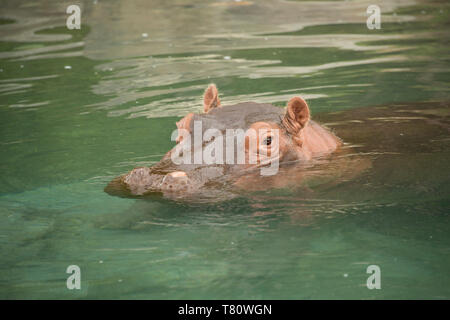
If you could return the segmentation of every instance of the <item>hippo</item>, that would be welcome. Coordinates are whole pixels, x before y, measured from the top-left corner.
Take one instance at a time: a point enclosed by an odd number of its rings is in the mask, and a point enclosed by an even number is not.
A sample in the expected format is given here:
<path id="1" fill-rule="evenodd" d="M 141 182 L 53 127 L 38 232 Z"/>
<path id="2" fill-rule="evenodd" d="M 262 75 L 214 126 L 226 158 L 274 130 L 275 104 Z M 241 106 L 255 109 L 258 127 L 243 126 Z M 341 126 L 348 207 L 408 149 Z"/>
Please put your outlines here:
<path id="1" fill-rule="evenodd" d="M 250 102 L 244 102 L 222 107 L 217 86 L 211 83 L 203 94 L 203 113 L 189 113 L 176 123 L 177 128 L 172 135 L 172 140 L 176 142 L 175 146 L 163 156 L 159 162 L 151 167 L 139 167 L 111 181 L 105 189 L 107 193 L 115 195 L 140 196 L 159 194 L 169 198 L 185 198 L 207 193 L 212 198 L 234 189 L 234 194 L 239 194 L 239 188 L 250 189 L 254 187 L 258 189 L 271 187 L 258 177 L 284 175 L 278 169 L 298 163 L 306 165 L 334 153 L 342 146 L 343 142 L 329 129 L 312 120 L 307 102 L 299 96 L 291 97 L 285 109 L 270 104 Z M 285 176 L 293 178 L 292 174 L 284 172 Z M 228 152 L 230 145 L 237 147 Z M 195 136 L 201 137 L 200 142 L 196 141 Z M 225 145 L 226 152 L 219 150 Z M 237 139 L 240 132 L 242 140 Z"/>

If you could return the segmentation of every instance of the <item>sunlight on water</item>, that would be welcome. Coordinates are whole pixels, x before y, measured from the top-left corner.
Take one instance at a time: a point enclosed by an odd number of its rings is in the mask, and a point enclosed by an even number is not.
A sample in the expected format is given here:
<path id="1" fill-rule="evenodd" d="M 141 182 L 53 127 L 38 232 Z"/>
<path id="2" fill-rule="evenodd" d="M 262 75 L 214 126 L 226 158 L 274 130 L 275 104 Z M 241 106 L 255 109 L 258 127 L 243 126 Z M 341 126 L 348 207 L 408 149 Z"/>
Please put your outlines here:
<path id="1" fill-rule="evenodd" d="M 447 1 L 377 1 L 382 10 L 381 30 L 366 29 L 366 8 L 372 1 L 143 1 L 80 1 L 82 12 L 82 30 L 69 30 L 65 27 L 66 9 L 70 1 L 5 0 L 0 19 L 0 249 L 0 298 L 115 299 L 270 299 L 381 299 L 450 298 L 448 267 L 450 262 L 449 197 L 450 124 L 449 103 L 449 7 Z M 344 141 L 346 152 L 308 167 L 306 174 L 282 170 L 278 178 L 290 184 L 279 184 L 275 178 L 246 181 L 262 188 L 224 201 L 209 201 L 228 198 L 225 190 L 215 190 L 207 201 L 185 202 L 161 198 L 123 198 L 111 196 L 102 190 L 113 178 L 136 167 L 154 165 L 175 144 L 169 139 L 177 121 L 188 112 L 201 112 L 203 91 L 209 83 L 217 83 L 224 106 L 249 100 L 283 107 L 290 98 L 299 94 L 308 100 L 314 119 L 332 128 Z M 66 267 L 72 264 L 79 265 L 82 271 L 82 290 L 66 289 Z M 372 264 L 381 266 L 382 290 L 368 290 L 366 267 Z"/>

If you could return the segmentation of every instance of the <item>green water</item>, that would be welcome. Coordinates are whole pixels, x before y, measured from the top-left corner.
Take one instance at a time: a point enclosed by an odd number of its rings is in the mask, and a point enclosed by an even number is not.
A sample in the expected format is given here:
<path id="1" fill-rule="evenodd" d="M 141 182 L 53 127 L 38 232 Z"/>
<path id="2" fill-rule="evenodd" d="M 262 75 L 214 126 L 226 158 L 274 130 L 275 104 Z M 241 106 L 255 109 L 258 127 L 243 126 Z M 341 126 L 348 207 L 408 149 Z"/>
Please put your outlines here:
<path id="1" fill-rule="evenodd" d="M 382 11 L 382 30 L 367 30 L 365 10 L 372 1 L 170 1 L 81 1 L 81 31 L 65 28 L 66 10 L 71 1 L 29 1 L 3 0 L 0 8 L 0 298 L 127 299 L 338 299 L 450 299 L 449 103 L 450 99 L 449 7 L 447 1 L 378 1 Z M 276 189 L 215 204 L 189 204 L 160 199 L 130 199 L 114 197 L 102 192 L 109 180 L 135 167 L 154 164 L 174 144 L 169 140 L 177 120 L 188 112 L 201 110 L 201 93 L 211 81 L 218 85 L 223 105 L 250 100 L 284 106 L 290 97 L 300 94 L 308 99 L 314 118 L 325 121 L 352 146 L 355 154 L 371 163 L 370 167 L 350 179 L 340 178 L 333 185 L 312 185 L 306 189 Z M 81 269 L 81 290 L 66 289 L 66 267 L 77 264 Z M 368 265 L 378 265 L 381 270 L 381 290 L 369 290 L 366 285 Z"/>

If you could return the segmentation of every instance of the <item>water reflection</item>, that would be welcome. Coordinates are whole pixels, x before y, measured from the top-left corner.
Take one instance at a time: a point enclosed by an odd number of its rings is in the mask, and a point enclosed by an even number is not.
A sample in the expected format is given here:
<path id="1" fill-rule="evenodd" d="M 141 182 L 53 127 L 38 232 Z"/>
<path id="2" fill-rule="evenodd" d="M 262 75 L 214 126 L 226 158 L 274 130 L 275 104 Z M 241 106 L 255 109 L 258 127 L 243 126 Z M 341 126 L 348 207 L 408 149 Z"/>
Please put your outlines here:
<path id="1" fill-rule="evenodd" d="M 392 45 L 365 46 L 360 42 L 369 41 L 408 38 L 414 35 L 400 34 L 326 34 L 298 36 L 276 35 L 272 33 L 294 31 L 311 25 L 341 23 L 358 23 L 364 20 L 364 12 L 369 2 L 347 3 L 272 1 L 251 2 L 220 1 L 214 2 L 206 1 L 193 4 L 185 1 L 176 1 L 169 4 L 165 1 L 135 1 L 131 4 L 122 2 L 82 1 L 83 30 L 90 29 L 83 41 L 66 41 L 71 37 L 63 32 L 41 32 L 61 25 L 56 16 L 64 17 L 65 4 L 57 1 L 43 1 L 32 3 L 5 1 L 4 14 L 15 21 L 1 26 L 0 35 L 3 41 L 33 42 L 35 47 L 0 52 L 0 58 L 14 58 L 24 61 L 32 59 L 47 59 L 83 56 L 96 59 L 118 59 L 99 66 L 99 70 L 110 71 L 93 89 L 93 93 L 115 97 L 101 104 L 100 108 L 110 108 L 136 101 L 136 106 L 109 113 L 112 115 L 122 115 L 154 117 L 179 116 L 198 107 L 191 92 L 198 92 L 200 87 L 196 85 L 184 85 L 180 89 L 179 84 L 233 76 L 254 79 L 258 78 L 303 76 L 331 68 L 404 60 L 402 56 L 381 57 L 319 64 L 312 66 L 277 66 L 280 62 L 274 50 L 271 60 L 240 59 L 219 54 L 197 54 L 201 52 L 213 52 L 254 48 L 322 48 L 334 47 L 347 50 L 395 50 Z M 259 92 L 249 96 L 262 102 L 280 102 L 286 98 L 281 95 Z M 385 0 L 380 3 L 386 13 L 413 3 L 405 0 L 394 3 Z M 387 15 L 383 21 L 388 22 L 394 21 L 399 22 L 415 19 L 407 15 Z M 162 54 L 171 55 L 190 52 L 198 53 L 187 57 L 151 57 Z M 308 98 L 327 97 L 322 94 L 302 93 Z M 183 93 L 182 98 L 163 97 L 168 94 Z M 228 96 L 230 102 L 238 101 L 242 96 Z M 177 86 L 160 90 L 146 90 L 146 88 Z M 150 103 L 140 104 L 138 99 L 155 100 Z"/>
<path id="2" fill-rule="evenodd" d="M 359 1 L 355 3 L 310 1 L 301 2 L 293 1 L 279 1 L 275 0 L 238 2 L 234 1 L 196 1 L 195 4 L 185 1 L 154 1 L 150 3 L 144 0 L 134 1 L 132 5 L 122 3 L 118 5 L 110 2 L 99 2 L 88 9 L 88 21 L 94 23 L 93 32 L 87 39 L 87 53 L 89 57 L 113 58 L 208 51 L 226 50 L 230 48 L 276 47 L 298 45 L 305 41 L 305 45 L 331 46 L 340 43 L 339 39 L 323 36 L 318 39 L 308 37 L 309 41 L 301 38 L 263 36 L 267 33 L 294 31 L 310 25 L 341 23 L 365 23 L 365 10 L 371 1 Z M 390 1 L 380 1 L 379 5 L 387 12 L 392 12 L 397 8 L 413 4 L 415 1 L 403 0 L 394 2 Z M 406 21 L 415 19 L 411 16 L 386 16 L 384 21 Z M 347 36 L 348 43 L 363 40 L 357 36 L 351 41 L 351 36 Z M 149 37 L 141 37 L 144 32 Z"/>
<path id="3" fill-rule="evenodd" d="M 180 84 L 224 77 L 232 77 L 252 79 L 265 78 L 281 78 L 301 76 L 306 77 L 317 72 L 336 68 L 406 60 L 405 56 L 397 56 L 360 60 L 346 61 L 310 66 L 278 66 L 280 60 L 258 60 L 236 59 L 223 60 L 223 56 L 212 55 L 177 58 L 158 58 L 154 57 L 139 59 L 130 59 L 99 65 L 100 70 L 114 72 L 111 76 L 107 76 L 97 85 L 93 89 L 95 93 L 109 96 L 113 95 L 115 97 L 94 107 L 109 108 L 125 105 L 125 109 L 115 110 L 107 113 L 112 116 L 128 115 L 132 118 L 140 116 L 155 117 L 183 116 L 190 112 L 197 112 L 201 110 L 200 98 L 197 93 L 192 97 L 185 97 L 190 92 L 202 92 L 204 85 L 196 85 L 178 88 L 156 89 L 148 90 L 149 87 L 164 87 Z M 265 103 L 284 102 L 289 100 L 293 94 L 266 92 L 248 93 L 241 95 L 228 96 L 222 100 L 227 104 L 234 104 L 244 100 Z M 324 94 L 301 92 L 297 89 L 306 100 L 328 97 Z M 139 106 L 127 107 L 129 102 L 134 102 Z M 154 96 L 158 99 L 149 103 L 142 103 L 142 101 L 154 100 Z M 356 83 L 346 86 L 360 86 Z M 176 97 L 160 98 L 169 95 Z"/>

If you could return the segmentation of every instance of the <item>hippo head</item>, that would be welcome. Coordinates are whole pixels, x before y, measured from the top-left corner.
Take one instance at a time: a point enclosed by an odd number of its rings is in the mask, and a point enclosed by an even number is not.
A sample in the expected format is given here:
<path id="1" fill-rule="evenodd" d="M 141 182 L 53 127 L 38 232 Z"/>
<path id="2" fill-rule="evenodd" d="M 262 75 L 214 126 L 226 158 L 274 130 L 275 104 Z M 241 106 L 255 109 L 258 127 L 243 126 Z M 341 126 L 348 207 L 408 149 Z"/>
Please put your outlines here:
<path id="1" fill-rule="evenodd" d="M 310 120 L 310 111 L 306 101 L 299 97 L 294 97 L 288 102 L 286 110 L 272 105 L 247 102 L 222 107 L 217 88 L 212 84 L 206 89 L 203 99 L 204 112 L 200 114 L 190 113 L 176 123 L 177 128 L 172 135 L 172 140 L 177 143 L 157 164 L 151 167 L 136 168 L 127 174 L 117 178 L 110 183 L 105 190 L 111 194 L 120 189 L 125 189 L 134 196 L 157 192 L 165 194 L 193 194 L 206 187 L 218 189 L 225 184 L 230 185 L 242 176 L 258 174 L 264 176 L 277 174 L 279 166 L 297 161 L 307 161 L 317 156 L 330 153 L 336 149 L 341 141 L 325 128 Z"/>

